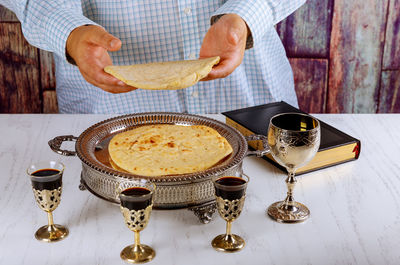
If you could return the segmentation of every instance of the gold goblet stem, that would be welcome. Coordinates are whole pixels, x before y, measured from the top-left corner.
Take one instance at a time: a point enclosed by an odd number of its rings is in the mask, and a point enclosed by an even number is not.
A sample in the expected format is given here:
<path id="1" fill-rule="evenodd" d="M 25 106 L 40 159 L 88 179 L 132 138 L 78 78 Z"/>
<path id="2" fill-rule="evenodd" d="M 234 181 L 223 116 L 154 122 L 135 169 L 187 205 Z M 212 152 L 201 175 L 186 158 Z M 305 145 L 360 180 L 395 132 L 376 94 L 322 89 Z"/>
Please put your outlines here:
<path id="1" fill-rule="evenodd" d="M 138 231 L 134 231 L 135 242 L 134 245 L 134 251 L 139 251 L 140 249 L 140 232 Z"/>
<path id="2" fill-rule="evenodd" d="M 53 226 L 54 225 L 52 212 L 48 211 L 50 212 L 47 212 L 48 221 L 48 225 L 51 226 Z"/>
<path id="3" fill-rule="evenodd" d="M 130 245 L 124 248 L 120 254 L 121 258 L 126 261 L 130 263 L 144 263 L 152 260 L 155 256 L 155 251 L 150 247 L 146 245 L 141 245 L 140 242 L 140 232 L 138 231 L 134 231 L 134 235 L 135 241 L 133 245 Z"/>
<path id="4" fill-rule="evenodd" d="M 227 221 L 226 224 L 226 235 L 229 235 L 227 236 L 231 235 L 231 231 L 232 221 Z"/>
<path id="5" fill-rule="evenodd" d="M 57 238 L 57 231 L 59 230 L 54 224 L 52 211 L 47 211 L 48 223 L 48 227 L 47 229 L 50 236 L 50 239 L 54 239 Z"/>
<path id="6" fill-rule="evenodd" d="M 233 252 L 240 251 L 245 245 L 245 241 L 239 236 L 231 233 L 231 230 L 232 220 L 228 221 L 226 221 L 226 234 L 223 234 L 219 235 L 212 240 L 211 245 L 217 250 L 227 252 Z"/>
<path id="7" fill-rule="evenodd" d="M 58 241 L 66 237 L 69 233 L 68 229 L 65 227 L 61 225 L 54 224 L 53 218 L 52 211 L 46 211 L 47 213 L 48 221 L 48 225 L 46 225 L 38 229 L 35 234 L 36 239 L 47 242 L 53 242 Z"/>

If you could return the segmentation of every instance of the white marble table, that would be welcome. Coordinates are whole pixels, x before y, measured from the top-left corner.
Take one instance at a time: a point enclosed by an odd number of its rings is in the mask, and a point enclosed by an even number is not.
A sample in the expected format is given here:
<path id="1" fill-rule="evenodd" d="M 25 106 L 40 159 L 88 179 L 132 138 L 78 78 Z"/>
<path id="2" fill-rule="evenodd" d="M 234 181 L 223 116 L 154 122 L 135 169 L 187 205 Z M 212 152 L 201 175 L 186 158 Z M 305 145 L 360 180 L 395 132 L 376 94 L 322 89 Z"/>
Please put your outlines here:
<path id="1" fill-rule="evenodd" d="M 400 115 L 363 115 L 357 114 L 338 115 L 318 114 L 318 118 L 362 140 L 361 156 L 358 160 L 301 176 L 295 190 L 295 198 L 309 207 L 311 211 L 311 218 L 303 224 L 282 224 L 274 222 L 266 216 L 265 209 L 272 202 L 283 199 L 286 191 L 284 174 L 260 158 L 252 157 L 245 158 L 244 170 L 251 178 L 248 188 L 244 211 L 238 220 L 233 223 L 232 231 L 243 236 L 247 243 L 245 249 L 238 253 L 230 254 L 217 252 L 209 245 L 212 238 L 225 230 L 224 221 L 216 214 L 209 224 L 201 224 L 195 215 L 186 209 L 176 210 L 154 210 L 148 226 L 141 234 L 142 243 L 152 245 L 158 254 L 150 264 L 363 264 L 400 264 Z M 73 134 L 77 136 L 89 126 L 111 116 L 99 115 L 31 115 L 1 114 L 0 119 L 0 169 L 0 264 L 123 264 L 119 256 L 120 251 L 134 240 L 133 233 L 124 225 L 122 216 L 117 206 L 96 197 L 87 191 L 79 191 L 78 186 L 80 177 L 81 163 L 77 157 L 66 157 L 55 154 L 47 145 L 47 141 L 58 135 Z M 57 159 L 66 165 L 63 181 L 63 193 L 61 203 L 54 213 L 55 222 L 65 224 L 70 230 L 70 236 L 61 242 L 48 244 L 37 241 L 34 237 L 35 230 L 47 222 L 46 214 L 37 207 L 32 193 L 30 181 L 25 172 L 27 166 L 33 161 Z M 222 115 L 211 116 L 223 120 Z"/>

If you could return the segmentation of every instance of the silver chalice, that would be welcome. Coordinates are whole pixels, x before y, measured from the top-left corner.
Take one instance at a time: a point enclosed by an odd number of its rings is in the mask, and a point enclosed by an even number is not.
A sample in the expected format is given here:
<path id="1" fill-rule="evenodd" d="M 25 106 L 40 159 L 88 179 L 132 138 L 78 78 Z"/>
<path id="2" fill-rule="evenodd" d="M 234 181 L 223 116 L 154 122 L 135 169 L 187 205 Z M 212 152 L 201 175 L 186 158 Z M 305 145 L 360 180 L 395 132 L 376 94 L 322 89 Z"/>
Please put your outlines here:
<path id="1" fill-rule="evenodd" d="M 310 213 L 309 209 L 304 205 L 294 200 L 293 191 L 295 185 L 297 181 L 295 175 L 297 169 L 307 164 L 315 155 L 319 149 L 320 141 L 320 125 L 318 120 L 306 114 L 294 113 L 282 113 L 271 118 L 268 131 L 268 143 L 272 155 L 276 162 L 285 167 L 288 173 L 288 177 L 286 179 L 286 183 L 288 190 L 286 198 L 282 201 L 276 202 L 269 206 L 267 212 L 270 217 L 278 222 L 287 223 L 293 223 L 305 221 L 309 217 Z"/>

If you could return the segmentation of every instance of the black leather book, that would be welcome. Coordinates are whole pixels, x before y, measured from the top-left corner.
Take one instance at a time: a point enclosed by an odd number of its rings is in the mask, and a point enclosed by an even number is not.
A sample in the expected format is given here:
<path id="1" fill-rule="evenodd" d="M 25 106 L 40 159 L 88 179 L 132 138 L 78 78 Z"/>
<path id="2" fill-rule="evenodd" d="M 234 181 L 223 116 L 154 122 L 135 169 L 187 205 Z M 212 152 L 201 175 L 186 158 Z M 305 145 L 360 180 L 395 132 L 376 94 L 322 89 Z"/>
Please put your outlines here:
<path id="1" fill-rule="evenodd" d="M 321 141 L 319 149 L 314 158 L 305 166 L 296 171 L 297 175 L 323 168 L 358 159 L 360 153 L 361 141 L 319 120 L 321 128 Z M 242 134 L 247 135 L 256 134 L 267 135 L 268 127 L 271 117 L 277 114 L 288 112 L 305 113 L 300 110 L 290 105 L 283 101 L 246 108 L 221 113 L 226 116 L 226 123 L 239 130 Z M 270 154 L 263 157 L 268 161 L 271 162 L 279 168 L 285 171 L 286 170 L 275 161 Z M 249 142 L 249 146 L 254 149 L 258 149 L 262 148 L 262 143 L 256 141 Z"/>

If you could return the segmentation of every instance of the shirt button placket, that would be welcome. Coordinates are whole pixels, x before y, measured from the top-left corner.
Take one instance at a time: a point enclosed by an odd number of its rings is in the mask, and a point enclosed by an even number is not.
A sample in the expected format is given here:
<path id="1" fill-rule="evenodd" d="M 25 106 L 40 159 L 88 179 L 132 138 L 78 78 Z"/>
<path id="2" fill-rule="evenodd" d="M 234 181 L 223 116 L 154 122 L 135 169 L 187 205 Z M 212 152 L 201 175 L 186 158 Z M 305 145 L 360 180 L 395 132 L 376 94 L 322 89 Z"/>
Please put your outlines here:
<path id="1" fill-rule="evenodd" d="M 191 15 L 192 12 L 190 7 L 186 7 L 185 9 L 184 7 L 184 13 L 187 15 Z"/>
<path id="2" fill-rule="evenodd" d="M 179 1 L 181 8 L 182 15 L 181 20 L 183 32 L 182 32 L 186 38 L 184 36 L 184 42 L 185 60 L 192 60 L 197 59 L 196 47 L 193 46 L 192 39 L 193 32 L 192 31 L 193 28 L 197 28 L 197 22 L 193 16 L 193 10 L 191 7 L 192 1 Z M 187 87 L 184 91 L 185 99 L 187 105 L 186 107 L 189 112 L 196 112 L 198 108 L 199 92 L 196 87 L 197 86 Z"/>
<path id="3" fill-rule="evenodd" d="M 196 59 L 196 55 L 193 51 L 192 53 L 190 53 L 188 58 L 191 60 L 192 60 Z"/>
<path id="4" fill-rule="evenodd" d="M 192 98 L 198 98 L 199 94 L 200 93 L 196 90 L 192 91 L 191 94 Z"/>

